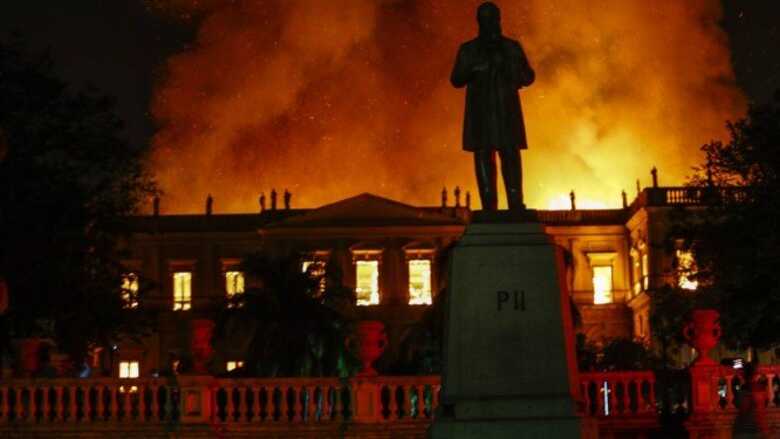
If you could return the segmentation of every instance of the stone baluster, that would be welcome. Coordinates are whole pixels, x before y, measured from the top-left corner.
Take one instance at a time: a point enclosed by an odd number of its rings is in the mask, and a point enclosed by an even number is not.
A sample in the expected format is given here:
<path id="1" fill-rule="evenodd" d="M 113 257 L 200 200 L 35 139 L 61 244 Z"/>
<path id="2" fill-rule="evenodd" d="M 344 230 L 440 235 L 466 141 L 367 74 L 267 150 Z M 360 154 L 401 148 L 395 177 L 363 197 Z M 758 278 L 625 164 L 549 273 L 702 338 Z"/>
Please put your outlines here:
<path id="1" fill-rule="evenodd" d="M 331 419 L 337 422 L 340 422 L 344 420 L 344 409 L 342 399 L 342 394 L 343 390 L 339 384 L 334 389 L 333 399 L 333 403 L 330 409 L 331 413 L 330 418 Z"/>
<path id="2" fill-rule="evenodd" d="M 116 422 L 119 418 L 118 413 L 119 412 L 118 405 L 118 389 L 115 385 L 113 388 L 110 384 L 108 387 L 110 399 L 109 419 Z"/>
<path id="3" fill-rule="evenodd" d="M 321 407 L 320 421 L 323 422 L 330 421 L 331 417 L 330 393 L 331 389 L 330 385 L 325 384 L 322 388 L 321 399 L 322 402 Z"/>
<path id="4" fill-rule="evenodd" d="M 399 415 L 399 419 L 406 419 L 410 417 L 412 413 L 411 400 L 411 386 L 407 384 L 400 384 L 402 395 L 401 402 L 402 406 Z"/>
<path id="5" fill-rule="evenodd" d="M 36 406 L 36 389 L 34 385 L 31 385 L 29 389 L 28 411 L 28 415 L 26 421 L 30 423 L 35 423 L 37 420 L 37 409 L 40 408 Z"/>
<path id="6" fill-rule="evenodd" d="M 624 382 L 623 407 L 622 414 L 629 415 L 633 413 L 631 405 L 631 389 L 634 388 L 637 390 L 634 394 L 638 395 L 639 381 L 631 378 L 625 378 Z"/>
<path id="7" fill-rule="evenodd" d="M 387 387 L 389 392 L 388 407 L 388 416 L 386 420 L 389 422 L 396 420 L 398 416 L 399 407 L 397 397 L 397 385 L 388 384 Z M 381 420 L 382 414 L 380 411 L 379 416 Z"/>
<path id="8" fill-rule="evenodd" d="M 9 404 L 7 400 L 8 396 L 8 389 L 5 387 L 0 387 L 0 422 L 6 422 L 8 419 L 8 412 Z"/>
<path id="9" fill-rule="evenodd" d="M 225 416 L 225 422 L 229 423 L 233 421 L 233 416 L 235 412 L 235 402 L 233 398 L 233 387 L 227 384 L 224 389 L 226 393 Z"/>
<path id="10" fill-rule="evenodd" d="M 317 390 L 319 388 L 315 385 L 308 388 L 308 409 L 307 420 L 310 422 L 316 422 L 317 420 L 318 399 L 319 399 Z"/>
<path id="11" fill-rule="evenodd" d="M 778 376 L 776 373 L 769 372 L 766 374 L 767 380 L 767 386 L 768 398 L 769 402 L 768 409 L 778 408 L 777 400 L 775 397 L 774 383 L 774 379 Z"/>
<path id="12" fill-rule="evenodd" d="M 50 387 L 47 385 L 41 389 L 41 423 L 45 423 L 51 421 L 51 415 L 50 417 L 51 412 L 50 403 Z"/>
<path id="13" fill-rule="evenodd" d="M 581 381 L 581 394 L 583 399 L 585 415 L 588 416 L 591 412 L 593 403 L 590 397 L 589 388 L 590 381 Z"/>
<path id="14" fill-rule="evenodd" d="M 441 387 L 440 383 L 436 385 L 432 385 L 431 391 L 432 393 L 432 400 L 431 409 L 432 417 L 439 405 Z"/>
<path id="15" fill-rule="evenodd" d="M 238 422 L 244 422 L 248 420 L 249 416 L 248 410 L 246 408 L 246 386 L 240 386 L 237 388 L 238 394 L 238 404 L 237 408 L 238 414 Z"/>
<path id="16" fill-rule="evenodd" d="M 72 423 L 76 423 L 78 419 L 78 407 L 77 398 L 78 394 L 79 386 L 74 384 L 74 385 L 69 386 L 69 407 L 68 422 Z"/>
<path id="17" fill-rule="evenodd" d="M 157 422 L 161 419 L 160 414 L 160 408 L 158 399 L 159 393 L 159 385 L 155 383 L 151 385 L 151 393 L 152 391 L 151 400 L 151 421 Z"/>
<path id="18" fill-rule="evenodd" d="M 298 405 L 298 410 L 300 413 L 301 421 L 305 422 L 309 420 L 310 413 L 308 411 L 309 407 L 308 400 L 310 397 L 308 393 L 310 391 L 310 387 L 304 386 L 299 386 L 299 393 L 296 401 Z"/>
<path id="19" fill-rule="evenodd" d="M 293 422 L 298 423 L 302 422 L 304 418 L 303 413 L 305 406 L 303 398 L 303 391 L 304 387 L 300 386 L 293 386 L 293 403 L 291 409 L 294 411 L 293 416 Z"/>
<path id="20" fill-rule="evenodd" d="M 96 394 L 95 403 L 95 420 L 100 421 L 105 419 L 105 412 L 106 410 L 104 396 L 104 386 L 99 384 L 95 388 L 95 396 Z"/>
<path id="21" fill-rule="evenodd" d="M 84 388 L 83 407 L 83 413 L 82 422 L 91 422 L 92 418 L 91 417 L 92 410 L 91 393 L 91 387 L 88 383 Z"/>
<path id="22" fill-rule="evenodd" d="M 268 392 L 268 404 L 267 408 L 269 420 L 274 423 L 278 422 L 282 422 L 282 418 L 286 415 L 285 409 L 286 393 L 286 387 L 271 387 Z M 279 400 L 275 397 L 278 393 L 280 396 Z M 277 419 L 276 415 L 278 411 L 279 416 Z"/>
<path id="23" fill-rule="evenodd" d="M 126 386 L 124 395 L 123 400 L 123 409 L 122 407 L 123 414 L 122 421 L 128 422 L 132 420 L 132 397 L 133 393 L 132 389 L 134 386 L 130 386 Z M 138 389 L 135 391 L 139 391 Z"/>
<path id="24" fill-rule="evenodd" d="M 15 390 L 15 400 L 16 420 L 18 421 L 24 419 L 24 411 L 22 395 L 24 388 L 20 387 Z"/>
<path id="25" fill-rule="evenodd" d="M 655 379 L 654 374 L 649 380 L 649 388 L 648 392 L 649 398 L 649 404 L 645 407 L 643 411 L 651 412 L 655 412 L 656 410 Z"/>
<path id="26" fill-rule="evenodd" d="M 614 416 L 619 414 L 618 394 L 617 390 L 618 388 L 617 384 L 619 384 L 617 380 L 613 381 L 609 381 L 609 396 L 610 412 L 610 416 Z"/>
<path id="27" fill-rule="evenodd" d="M 137 418 L 139 422 L 143 422 L 147 420 L 146 416 L 147 410 L 146 397 L 148 386 L 146 385 L 139 385 L 138 394 L 138 418 Z"/>
<path id="28" fill-rule="evenodd" d="M 253 401 L 252 406 L 250 409 L 252 416 L 251 421 L 257 423 L 262 421 L 262 405 L 260 400 L 262 393 L 262 386 L 252 386 L 251 391 L 253 395 Z"/>
<path id="29" fill-rule="evenodd" d="M 417 419 L 421 420 L 426 419 L 425 407 L 425 385 L 421 384 L 417 384 L 417 394 L 416 413 Z"/>

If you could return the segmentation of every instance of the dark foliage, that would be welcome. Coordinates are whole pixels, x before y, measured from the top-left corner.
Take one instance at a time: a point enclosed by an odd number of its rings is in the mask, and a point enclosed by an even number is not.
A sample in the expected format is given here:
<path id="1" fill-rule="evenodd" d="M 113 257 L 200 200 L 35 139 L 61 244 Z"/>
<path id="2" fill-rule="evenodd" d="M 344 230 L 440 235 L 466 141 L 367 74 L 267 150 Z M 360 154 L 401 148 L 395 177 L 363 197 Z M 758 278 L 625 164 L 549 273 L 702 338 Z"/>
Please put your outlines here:
<path id="1" fill-rule="evenodd" d="M 657 359 L 645 345 L 639 342 L 627 339 L 614 339 L 602 346 L 587 343 L 584 334 L 578 334 L 576 342 L 578 362 L 580 371 L 617 371 L 646 370 L 655 368 L 658 363 Z"/>
<path id="2" fill-rule="evenodd" d="M 780 97 L 772 103 L 750 108 L 747 117 L 728 125 L 731 134 L 728 143 L 714 142 L 702 147 L 707 156 L 707 164 L 700 168 L 691 183 L 709 188 L 707 199 L 709 206 L 699 216 L 694 226 L 687 228 L 686 241 L 694 251 L 698 266 L 699 298 L 720 310 L 725 343 L 734 348 L 768 349 L 777 346 L 780 339 L 780 229 L 780 123 Z"/>
<path id="3" fill-rule="evenodd" d="M 324 292 L 319 289 L 321 278 L 301 271 L 299 258 L 271 259 L 259 252 L 247 256 L 242 263 L 242 269 L 248 278 L 246 292 L 226 302 L 217 322 L 216 345 L 246 351 L 244 369 L 235 373 L 251 376 L 350 376 L 359 364 L 346 348 L 348 338 L 353 334 L 355 292 L 343 286 L 340 267 L 332 260 L 326 266 Z"/>
<path id="4" fill-rule="evenodd" d="M 123 310 L 120 293 L 122 268 L 117 231 L 123 219 L 154 191 L 153 181 L 143 171 L 143 150 L 126 144 L 121 138 L 122 124 L 114 113 L 112 100 L 91 91 L 75 92 L 55 76 L 48 55 L 29 55 L 21 42 L 0 43 L 0 275 L 7 279 L 10 290 L 10 329 L 16 337 L 42 336 L 54 337 L 59 347 L 79 362 L 90 344 L 108 345 L 124 335 L 138 335 L 143 322 L 142 314 Z"/>

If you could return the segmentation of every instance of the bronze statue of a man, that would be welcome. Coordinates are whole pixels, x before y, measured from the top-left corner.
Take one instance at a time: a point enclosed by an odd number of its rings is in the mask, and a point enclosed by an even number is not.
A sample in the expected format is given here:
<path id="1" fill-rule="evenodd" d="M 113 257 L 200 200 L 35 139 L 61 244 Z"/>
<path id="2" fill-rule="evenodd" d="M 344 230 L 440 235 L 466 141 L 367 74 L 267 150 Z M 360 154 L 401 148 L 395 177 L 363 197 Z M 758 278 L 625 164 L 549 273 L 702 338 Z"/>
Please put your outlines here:
<path id="1" fill-rule="evenodd" d="M 467 87 L 463 135 L 463 149 L 474 153 L 477 179 L 483 210 L 497 210 L 496 150 L 500 156 L 509 209 L 524 209 L 520 149 L 528 148 L 518 90 L 533 83 L 535 75 L 519 42 L 502 36 L 499 8 L 493 2 L 485 2 L 477 8 L 477 18 L 479 29 L 478 37 L 461 45 L 451 76 L 451 82 L 456 88 Z"/>

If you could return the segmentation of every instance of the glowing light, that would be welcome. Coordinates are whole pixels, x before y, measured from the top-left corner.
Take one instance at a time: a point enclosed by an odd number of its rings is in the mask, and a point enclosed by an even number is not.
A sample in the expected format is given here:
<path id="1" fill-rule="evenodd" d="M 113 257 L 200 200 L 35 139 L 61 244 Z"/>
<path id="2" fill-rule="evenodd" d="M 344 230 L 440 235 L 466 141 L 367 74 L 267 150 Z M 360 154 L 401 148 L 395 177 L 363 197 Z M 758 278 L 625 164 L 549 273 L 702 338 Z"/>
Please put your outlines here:
<path id="1" fill-rule="evenodd" d="M 424 260 L 417 259 L 408 261 L 409 277 L 409 305 L 429 305 L 432 303 L 431 288 L 431 261 L 426 259 Z"/>
<path id="2" fill-rule="evenodd" d="M 357 304 L 362 306 L 369 305 L 375 305 L 379 304 L 379 289 L 378 285 L 379 269 L 379 262 L 375 260 L 368 261 L 356 261 L 356 281 Z"/>
<path id="3" fill-rule="evenodd" d="M 680 288 L 692 291 L 698 289 L 698 281 L 691 278 L 695 274 L 696 268 L 695 260 L 692 252 L 687 250 L 677 250 L 676 254 L 678 274 L 678 285 Z"/>
<path id="4" fill-rule="evenodd" d="M 612 288 L 612 266 L 593 266 L 593 278 L 594 304 L 603 304 L 612 303 L 613 299 Z"/>
<path id="5" fill-rule="evenodd" d="M 122 276 L 121 295 L 124 308 L 137 308 L 139 304 L 138 300 L 139 282 L 138 274 L 132 273 L 128 273 Z"/>
<path id="6" fill-rule="evenodd" d="M 173 290 L 174 298 L 173 311 L 182 310 L 182 311 L 191 309 L 191 292 L 192 272 L 175 272 L 173 275 Z"/>
<path id="7" fill-rule="evenodd" d="M 318 278 L 319 280 L 317 290 L 320 295 L 325 292 L 327 285 L 327 281 L 325 277 L 326 271 L 326 262 L 324 261 L 307 260 L 302 262 L 302 272 L 307 273 L 313 278 Z"/>
<path id="8" fill-rule="evenodd" d="M 576 197 L 576 209 L 584 209 L 586 210 L 591 209 L 595 210 L 602 209 L 607 209 L 611 207 L 607 203 L 594 199 Z M 548 200 L 547 208 L 551 210 L 571 210 L 571 201 L 569 195 L 558 195 Z"/>
<path id="9" fill-rule="evenodd" d="M 139 377 L 139 361 L 119 361 L 119 378 L 123 378 L 127 379 Z"/>
<path id="10" fill-rule="evenodd" d="M 227 361 L 226 366 L 226 371 L 230 372 L 230 371 L 243 367 L 244 363 L 243 361 Z"/>
<path id="11" fill-rule="evenodd" d="M 226 290 L 226 294 L 228 298 L 232 298 L 239 294 L 243 294 L 245 291 L 245 280 L 244 273 L 239 271 L 225 271 Z"/>

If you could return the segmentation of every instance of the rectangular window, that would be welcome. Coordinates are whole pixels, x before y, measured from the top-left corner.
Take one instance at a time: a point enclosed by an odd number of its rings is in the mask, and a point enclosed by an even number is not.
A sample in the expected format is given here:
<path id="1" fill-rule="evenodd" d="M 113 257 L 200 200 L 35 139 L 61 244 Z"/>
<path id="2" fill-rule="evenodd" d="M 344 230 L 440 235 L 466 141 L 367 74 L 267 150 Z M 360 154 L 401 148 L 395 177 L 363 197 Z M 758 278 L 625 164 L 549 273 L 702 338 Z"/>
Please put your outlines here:
<path id="1" fill-rule="evenodd" d="M 127 273 L 122 276 L 121 292 L 121 296 L 123 304 L 123 308 L 130 309 L 137 308 L 139 304 L 138 299 L 139 279 L 136 273 Z"/>
<path id="2" fill-rule="evenodd" d="M 603 304 L 612 303 L 613 299 L 612 288 L 612 273 L 613 269 L 612 266 L 592 266 L 593 274 L 594 304 Z"/>
<path id="3" fill-rule="evenodd" d="M 327 283 L 325 276 L 326 272 L 326 262 L 318 260 L 306 260 L 302 262 L 302 272 L 307 274 L 313 278 L 318 278 L 319 282 L 317 287 L 317 291 L 320 295 L 324 293 L 327 285 Z"/>
<path id="4" fill-rule="evenodd" d="M 226 371 L 230 372 L 231 371 L 235 369 L 243 367 L 243 361 L 228 361 L 226 364 Z"/>
<path id="5" fill-rule="evenodd" d="M 232 298 L 238 294 L 243 294 L 245 291 L 245 280 L 244 273 L 240 271 L 226 271 L 225 274 L 225 288 L 226 294 L 228 298 Z"/>
<path id="6" fill-rule="evenodd" d="M 187 271 L 177 272 L 173 273 L 173 310 L 176 311 L 180 310 L 185 311 L 191 309 L 191 294 L 192 272 Z"/>
<path id="7" fill-rule="evenodd" d="M 139 378 L 139 361 L 119 361 L 119 378 Z"/>
<path id="8" fill-rule="evenodd" d="M 378 283 L 379 273 L 379 261 L 373 260 L 362 260 L 356 262 L 356 283 L 357 305 L 375 305 L 379 304 L 379 287 Z"/>
<path id="9" fill-rule="evenodd" d="M 692 252 L 688 250 L 676 250 L 678 285 L 680 288 L 692 291 L 698 289 L 698 282 L 692 278 L 696 271 L 695 260 Z"/>
<path id="10" fill-rule="evenodd" d="M 646 291 L 649 289 L 649 257 L 647 252 L 642 254 L 641 261 L 642 285 L 643 290 Z"/>
<path id="11" fill-rule="evenodd" d="M 408 261 L 409 279 L 409 305 L 430 305 L 432 302 L 431 287 L 431 260 L 425 259 L 414 259 Z"/>

